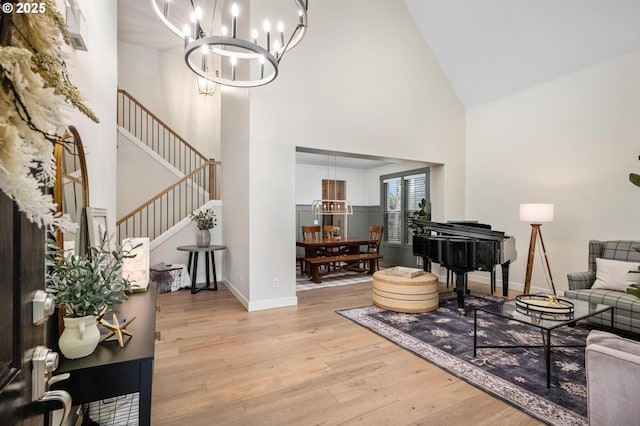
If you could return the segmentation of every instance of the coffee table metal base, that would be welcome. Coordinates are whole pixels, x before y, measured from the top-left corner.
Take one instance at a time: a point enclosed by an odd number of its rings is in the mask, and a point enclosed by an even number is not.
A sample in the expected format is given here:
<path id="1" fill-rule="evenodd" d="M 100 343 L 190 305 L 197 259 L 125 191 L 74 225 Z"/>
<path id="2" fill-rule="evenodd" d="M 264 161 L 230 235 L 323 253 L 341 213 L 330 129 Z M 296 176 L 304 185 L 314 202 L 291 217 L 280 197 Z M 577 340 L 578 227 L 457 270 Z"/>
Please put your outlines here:
<path id="1" fill-rule="evenodd" d="M 558 322 L 557 327 L 545 328 L 535 327 L 540 329 L 542 335 L 543 345 L 478 345 L 477 340 L 478 333 L 477 332 L 478 325 L 477 316 L 479 311 L 489 314 L 501 316 L 493 312 L 479 308 L 474 310 L 474 343 L 473 356 L 476 357 L 477 349 L 490 348 L 498 348 L 502 349 L 517 348 L 543 348 L 545 353 L 546 379 L 546 387 L 551 388 L 551 348 L 557 348 L 580 347 L 585 347 L 585 345 L 551 345 L 551 331 L 564 326 L 575 326 L 578 319 L 572 321 Z M 614 322 L 614 307 L 607 307 L 609 308 L 593 314 L 594 315 L 609 311 L 611 316 L 611 328 L 613 328 Z M 534 326 L 522 321 L 518 321 L 524 324 Z"/>

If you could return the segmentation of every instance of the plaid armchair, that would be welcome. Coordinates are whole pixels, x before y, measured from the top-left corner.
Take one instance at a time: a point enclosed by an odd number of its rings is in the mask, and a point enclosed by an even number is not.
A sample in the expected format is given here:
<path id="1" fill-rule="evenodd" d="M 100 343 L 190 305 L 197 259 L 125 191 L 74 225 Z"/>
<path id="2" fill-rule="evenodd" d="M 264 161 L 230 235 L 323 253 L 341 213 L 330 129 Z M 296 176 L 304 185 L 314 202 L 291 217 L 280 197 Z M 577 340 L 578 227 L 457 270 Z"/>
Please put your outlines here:
<path id="1" fill-rule="evenodd" d="M 570 299 L 574 299 L 614 306 L 614 327 L 640 334 L 640 298 L 621 291 L 598 289 L 591 288 L 596 278 L 596 258 L 633 262 L 640 262 L 640 252 L 636 251 L 634 247 L 640 247 L 640 241 L 622 240 L 601 241 L 591 240 L 589 244 L 588 271 L 567 274 L 569 290 L 564 292 L 564 296 Z M 608 314 L 592 317 L 589 321 L 605 325 L 610 325 Z"/>
<path id="2" fill-rule="evenodd" d="M 584 272 L 572 273 L 567 274 L 568 284 L 570 290 L 587 289 L 591 288 L 596 278 L 596 258 L 600 258 L 623 261 L 636 262 L 640 262 L 640 252 L 636 251 L 633 247 L 640 247 L 640 241 L 624 240 L 599 241 L 595 240 L 589 241 L 588 271 Z"/>

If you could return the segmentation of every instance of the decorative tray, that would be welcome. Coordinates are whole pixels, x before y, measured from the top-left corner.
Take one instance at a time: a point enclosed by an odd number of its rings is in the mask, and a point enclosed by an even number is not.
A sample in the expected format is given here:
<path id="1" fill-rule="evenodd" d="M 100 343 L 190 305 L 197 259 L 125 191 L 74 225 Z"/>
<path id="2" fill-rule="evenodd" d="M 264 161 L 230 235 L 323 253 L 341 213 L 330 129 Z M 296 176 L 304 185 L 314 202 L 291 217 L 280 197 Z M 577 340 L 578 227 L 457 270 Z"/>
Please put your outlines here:
<path id="1" fill-rule="evenodd" d="M 424 274 L 424 271 L 422 269 L 405 267 L 401 266 L 395 266 L 385 269 L 384 268 L 384 272 L 388 274 L 399 276 L 407 278 L 413 278 L 420 275 Z"/>
<path id="2" fill-rule="evenodd" d="M 532 295 L 523 295 L 517 296 L 515 302 L 517 311 L 529 315 L 533 313 L 538 314 L 550 319 L 559 319 L 562 317 L 570 319 L 574 313 L 574 304 L 568 300 L 555 295 L 539 294 Z"/>

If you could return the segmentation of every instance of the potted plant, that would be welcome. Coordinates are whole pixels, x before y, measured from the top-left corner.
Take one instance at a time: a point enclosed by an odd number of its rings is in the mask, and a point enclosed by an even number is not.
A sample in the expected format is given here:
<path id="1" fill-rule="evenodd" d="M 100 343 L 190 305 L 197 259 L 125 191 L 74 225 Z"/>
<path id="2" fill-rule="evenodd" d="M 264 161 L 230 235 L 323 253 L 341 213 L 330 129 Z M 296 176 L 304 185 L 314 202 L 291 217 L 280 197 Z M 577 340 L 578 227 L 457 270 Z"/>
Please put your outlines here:
<path id="1" fill-rule="evenodd" d="M 47 290 L 54 297 L 56 307 L 64 310 L 64 330 L 59 339 L 60 351 L 69 359 L 81 358 L 92 353 L 98 344 L 100 333 L 97 327 L 97 317 L 107 309 L 122 302 L 128 298 L 126 293 L 131 290 L 131 282 L 121 275 L 123 259 L 134 257 L 129 251 L 108 250 L 109 239 L 105 234 L 100 247 L 91 246 L 84 255 L 74 255 L 60 247 L 53 238 L 48 238 L 46 246 L 46 259 L 47 271 L 46 280 Z"/>
<path id="2" fill-rule="evenodd" d="M 427 199 L 423 198 L 418 205 L 418 210 L 413 212 L 409 222 L 409 229 L 416 229 L 421 226 L 417 224 L 412 220 L 418 219 L 416 220 L 431 220 L 431 214 L 427 212 L 428 203 L 427 203 Z"/>
<path id="3" fill-rule="evenodd" d="M 190 213 L 190 219 L 196 223 L 198 230 L 196 234 L 196 244 L 201 247 L 206 247 L 210 245 L 211 238 L 210 229 L 214 228 L 217 224 L 217 219 L 213 209 L 196 209 Z"/>

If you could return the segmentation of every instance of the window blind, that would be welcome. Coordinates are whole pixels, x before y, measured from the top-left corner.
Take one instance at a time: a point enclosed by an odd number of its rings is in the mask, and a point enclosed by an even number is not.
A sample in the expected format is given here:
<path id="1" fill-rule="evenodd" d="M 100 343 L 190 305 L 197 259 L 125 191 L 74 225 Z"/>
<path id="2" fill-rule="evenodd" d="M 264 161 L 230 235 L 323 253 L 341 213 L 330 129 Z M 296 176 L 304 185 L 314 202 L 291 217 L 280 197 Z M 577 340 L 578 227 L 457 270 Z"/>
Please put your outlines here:
<path id="1" fill-rule="evenodd" d="M 421 173 L 404 177 L 405 199 L 405 205 L 406 217 L 409 218 L 413 217 L 414 213 L 420 209 L 419 205 L 422 199 L 429 199 L 427 192 L 427 181 L 425 173 Z M 409 220 L 405 220 L 403 224 L 405 240 L 405 244 L 412 244 L 413 230 L 409 228 Z"/>
<path id="2" fill-rule="evenodd" d="M 400 244 L 402 241 L 402 181 L 401 177 L 397 177 L 383 180 L 385 201 L 384 199 L 384 241 L 387 242 Z"/>

